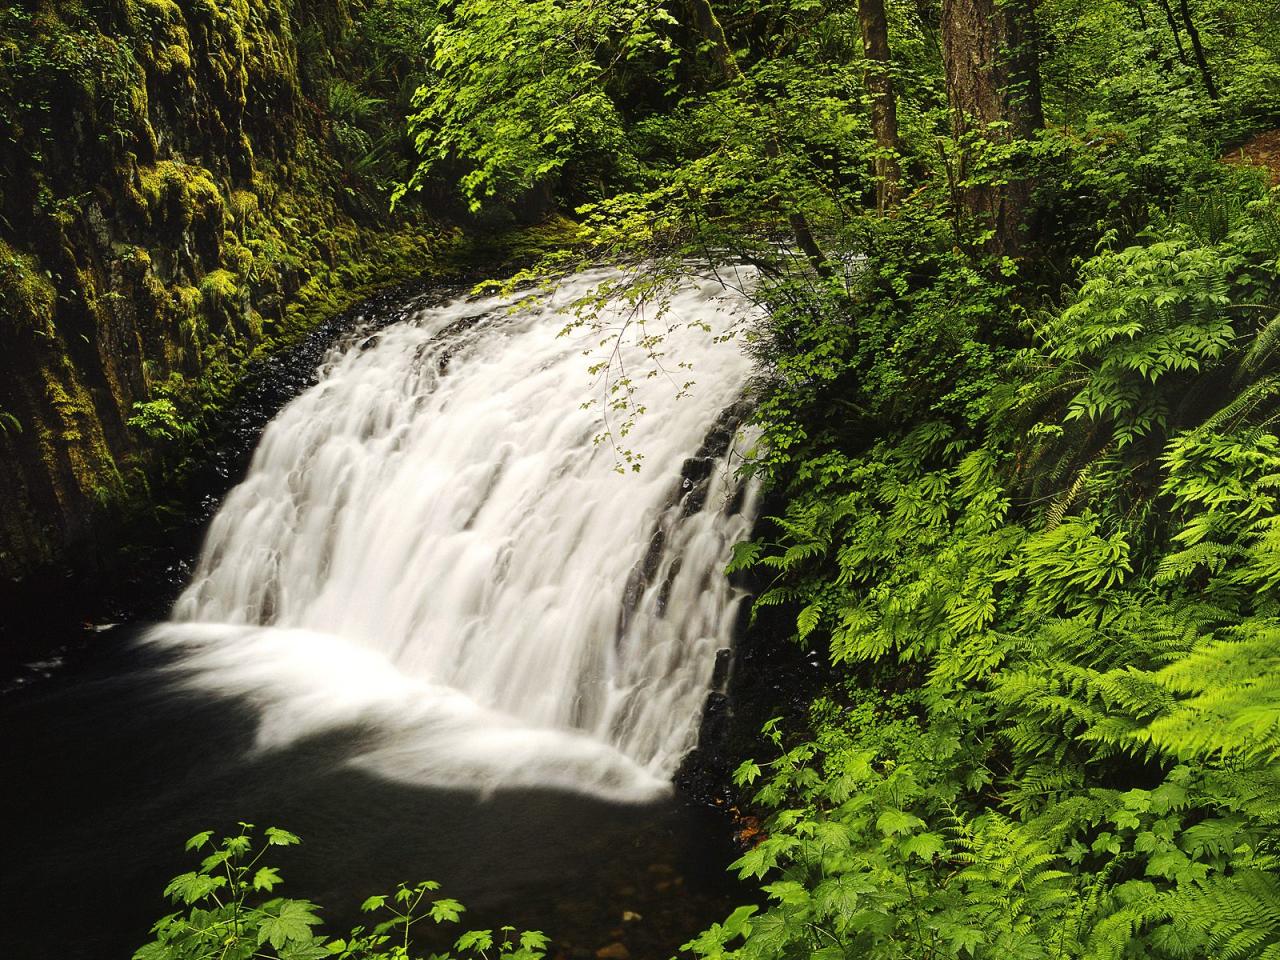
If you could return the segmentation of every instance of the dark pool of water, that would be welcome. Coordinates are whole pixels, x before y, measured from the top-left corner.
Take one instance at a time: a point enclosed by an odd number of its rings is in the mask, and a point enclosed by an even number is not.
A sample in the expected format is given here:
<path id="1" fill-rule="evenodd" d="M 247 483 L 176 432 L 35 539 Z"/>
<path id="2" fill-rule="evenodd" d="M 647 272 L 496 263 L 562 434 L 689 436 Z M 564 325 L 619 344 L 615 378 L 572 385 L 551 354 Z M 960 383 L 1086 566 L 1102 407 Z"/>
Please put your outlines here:
<path id="1" fill-rule="evenodd" d="M 279 892 L 323 903 L 329 931 L 338 935 L 360 920 L 358 903 L 401 882 L 432 878 L 469 907 L 463 928 L 507 924 L 542 929 L 555 939 L 552 956 L 585 960 L 620 942 L 635 960 L 665 960 L 694 933 L 751 897 L 723 869 L 737 854 L 724 815 L 681 797 L 643 806 L 621 805 L 559 791 L 513 790 L 486 797 L 388 782 L 341 762 L 348 743 L 340 731 L 261 756 L 252 752 L 257 714 L 254 704 L 179 687 L 156 670 L 161 651 L 134 643 L 138 627 L 83 633 L 76 625 L 86 619 L 161 616 L 184 581 L 205 520 L 241 473 L 262 427 L 282 404 L 314 381 L 315 367 L 334 339 L 370 315 L 391 323 L 409 310 L 422 284 L 387 293 L 326 324 L 297 349 L 268 363 L 228 418 L 221 445 L 192 489 L 190 515 L 143 546 L 124 567 L 114 562 L 73 580 L 52 579 L 37 591 L 28 583 L 0 593 L 0 916 L 5 919 L 3 960 L 126 960 L 146 939 L 151 922 L 172 910 L 161 893 L 168 880 L 196 863 L 182 843 L 199 830 L 232 831 L 240 820 L 289 828 L 305 842 L 274 857 L 286 880 Z"/>
<path id="2" fill-rule="evenodd" d="M 355 907 L 371 894 L 390 890 L 397 882 L 433 879 L 470 908 L 460 929 L 506 923 L 542 929 L 556 940 L 553 956 L 584 959 L 618 942 L 637 960 L 669 958 L 685 940 L 748 896 L 723 870 L 734 855 L 727 825 L 720 813 L 679 798 L 640 806 L 614 804 L 570 793 L 521 789 L 484 796 L 391 783 L 342 763 L 344 734 L 331 734 L 264 755 L 251 753 L 257 713 L 250 703 L 177 688 L 154 669 L 163 653 L 135 644 L 133 630 L 108 630 L 49 677 L 0 695 L 0 768 L 3 772 L 3 869 L 0 875 L 6 960 L 127 958 L 146 938 L 150 923 L 170 910 L 161 893 L 166 881 L 195 863 L 182 842 L 201 829 L 232 830 L 238 820 L 289 828 L 305 841 L 275 857 L 286 880 L 281 892 L 321 902 L 332 933 L 361 920 Z"/>

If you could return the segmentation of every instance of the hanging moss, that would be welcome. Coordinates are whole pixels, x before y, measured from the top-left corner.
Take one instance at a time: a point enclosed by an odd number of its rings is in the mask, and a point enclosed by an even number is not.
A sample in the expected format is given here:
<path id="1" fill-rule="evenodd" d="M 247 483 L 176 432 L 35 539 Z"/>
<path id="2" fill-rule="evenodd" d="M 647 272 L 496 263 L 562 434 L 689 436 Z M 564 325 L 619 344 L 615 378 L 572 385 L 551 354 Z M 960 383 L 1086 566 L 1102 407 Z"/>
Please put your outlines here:
<path id="1" fill-rule="evenodd" d="M 226 207 L 222 193 L 209 170 L 204 168 L 176 161 L 167 160 L 138 170 L 141 192 L 156 227 L 185 233 L 195 224 L 203 224 L 220 235 L 226 218 Z"/>

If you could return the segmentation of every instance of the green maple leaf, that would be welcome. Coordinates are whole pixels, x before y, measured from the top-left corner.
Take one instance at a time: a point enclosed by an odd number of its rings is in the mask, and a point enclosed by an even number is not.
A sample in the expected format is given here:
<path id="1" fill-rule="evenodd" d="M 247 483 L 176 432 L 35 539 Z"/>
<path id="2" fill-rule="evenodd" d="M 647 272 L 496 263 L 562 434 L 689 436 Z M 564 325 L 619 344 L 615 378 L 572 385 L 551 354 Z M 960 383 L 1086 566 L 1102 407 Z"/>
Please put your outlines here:
<path id="1" fill-rule="evenodd" d="M 313 939 L 311 928 L 321 922 L 313 911 L 313 905 L 304 901 L 285 900 L 280 902 L 274 914 L 268 914 L 263 920 L 258 930 L 257 941 L 259 945 L 269 941 L 274 948 L 279 950 L 289 943 L 304 943 Z"/>
<path id="2" fill-rule="evenodd" d="M 272 867 L 262 867 L 256 873 L 253 879 L 252 883 L 254 890 L 262 890 L 271 891 L 276 884 L 280 883 L 282 879 L 278 871 Z"/>

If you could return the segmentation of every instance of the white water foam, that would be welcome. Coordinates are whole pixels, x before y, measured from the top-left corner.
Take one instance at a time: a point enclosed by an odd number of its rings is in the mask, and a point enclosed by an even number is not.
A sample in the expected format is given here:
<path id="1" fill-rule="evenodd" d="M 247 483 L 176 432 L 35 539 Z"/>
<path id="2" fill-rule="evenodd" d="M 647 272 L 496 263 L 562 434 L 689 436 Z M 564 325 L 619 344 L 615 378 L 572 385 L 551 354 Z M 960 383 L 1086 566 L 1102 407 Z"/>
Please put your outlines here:
<path id="1" fill-rule="evenodd" d="M 561 336 L 566 318 L 558 309 L 614 276 L 599 270 L 564 283 L 553 296 L 516 309 L 504 298 L 455 299 L 349 344 L 329 357 L 318 384 L 284 408 L 265 431 L 246 478 L 229 496 L 211 526 L 194 579 L 153 641 L 180 645 L 185 683 L 251 699 L 261 712 L 258 744 L 269 750 L 324 731 L 363 730 L 354 761 L 385 777 L 452 787 L 553 786 L 639 800 L 661 792 L 695 739 L 719 652 L 728 647 L 742 596 L 721 573 L 732 544 L 749 532 L 756 513 L 756 490 L 735 480 L 742 441 L 709 443 L 709 432 L 742 395 L 751 365 L 736 342 L 716 342 L 745 304 L 712 279 L 693 277 L 673 296 L 663 318 L 630 323 L 612 370 L 637 374 L 634 402 L 647 408 L 623 442 L 644 455 L 643 470 L 618 474 L 612 442 L 600 442 L 600 413 L 582 405 L 608 389 L 584 356 L 602 337 L 589 329 Z M 692 363 L 694 386 L 676 398 L 687 373 L 644 377 L 653 365 L 636 339 L 661 331 L 669 364 Z M 620 326 L 624 306 L 604 318 Z"/>

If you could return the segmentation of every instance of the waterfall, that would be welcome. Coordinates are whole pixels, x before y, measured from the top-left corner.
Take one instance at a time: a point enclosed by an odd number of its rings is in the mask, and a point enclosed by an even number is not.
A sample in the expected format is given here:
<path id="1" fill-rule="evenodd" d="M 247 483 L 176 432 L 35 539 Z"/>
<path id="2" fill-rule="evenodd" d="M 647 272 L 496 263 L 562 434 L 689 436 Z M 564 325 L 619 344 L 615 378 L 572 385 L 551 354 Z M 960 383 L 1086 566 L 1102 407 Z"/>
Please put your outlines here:
<path id="1" fill-rule="evenodd" d="M 605 308 L 599 325 L 566 330 L 565 307 L 616 275 L 600 270 L 577 276 L 529 303 L 494 296 L 419 307 L 407 320 L 354 335 L 329 355 L 316 385 L 286 406 L 265 431 L 244 481 L 231 492 L 210 526 L 193 580 L 152 640 L 179 648 L 178 670 L 188 684 L 244 697 L 260 712 L 259 747 L 270 749 L 325 730 L 347 730 L 358 743 L 350 760 L 385 776 L 461 788 L 543 784 L 637 799 L 661 791 L 695 739 L 720 652 L 729 646 L 743 597 L 722 573 L 732 544 L 750 532 L 758 494 L 734 476 L 743 452 L 737 429 L 750 362 L 738 344 L 721 336 L 747 305 L 711 278 L 692 276 L 671 295 L 661 316 L 638 317 L 622 302 Z M 619 376 L 630 377 L 633 404 L 645 409 L 624 432 L 616 410 L 611 434 L 601 423 Z M 618 469 L 620 446 L 643 456 L 641 470 Z M 612 359 L 607 372 L 590 371 L 602 343 Z M 663 334 L 657 363 L 648 336 Z"/>

